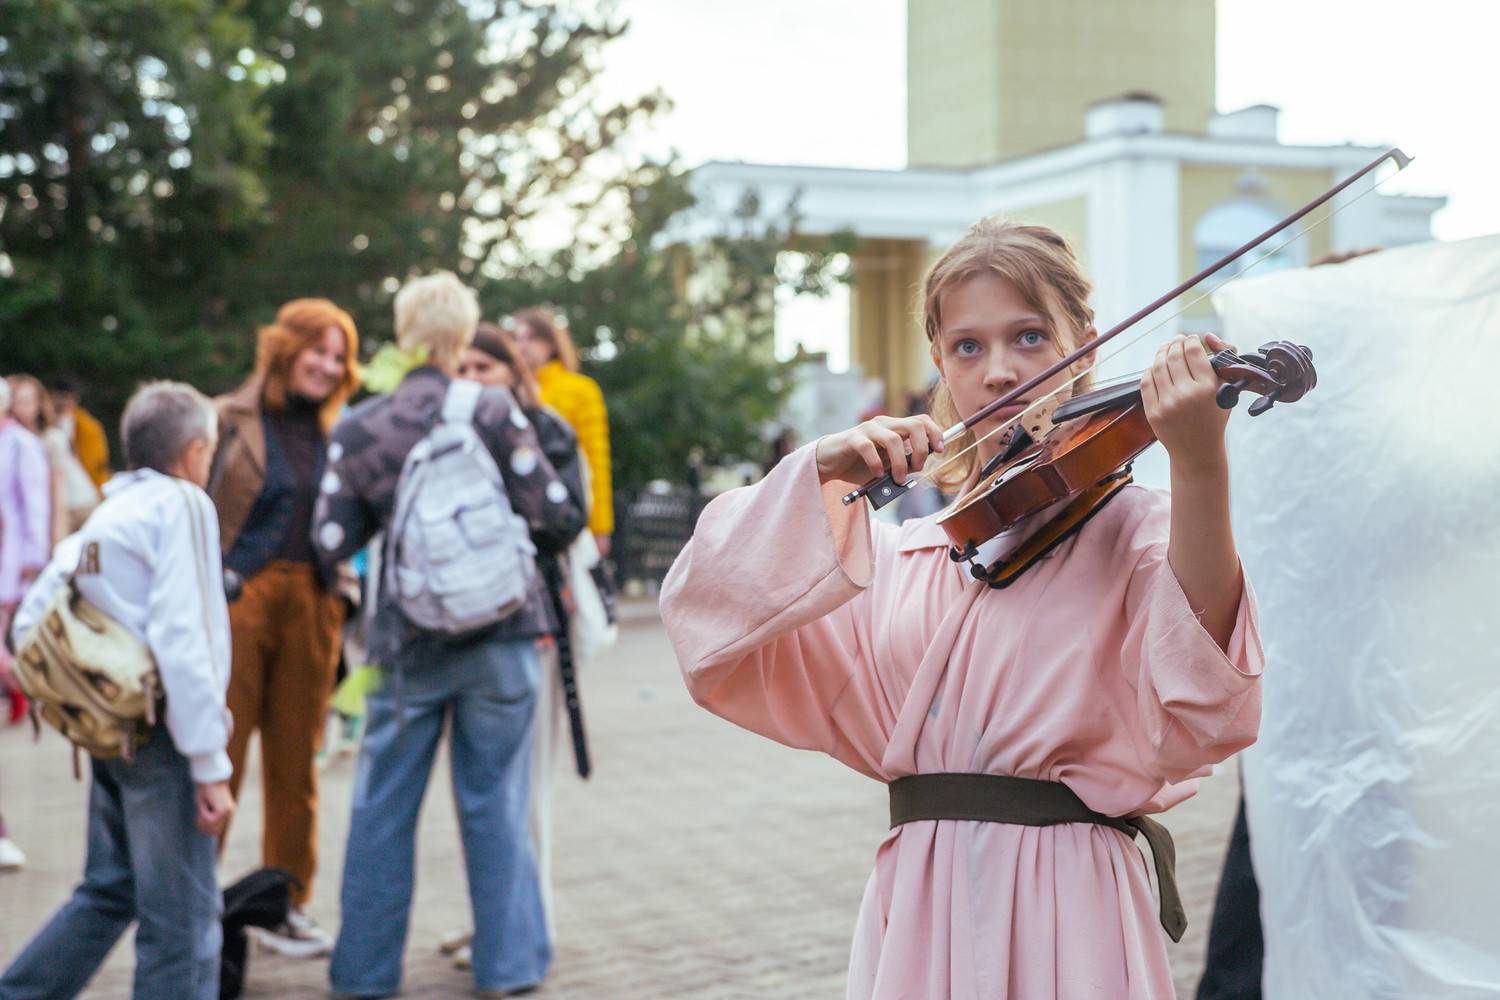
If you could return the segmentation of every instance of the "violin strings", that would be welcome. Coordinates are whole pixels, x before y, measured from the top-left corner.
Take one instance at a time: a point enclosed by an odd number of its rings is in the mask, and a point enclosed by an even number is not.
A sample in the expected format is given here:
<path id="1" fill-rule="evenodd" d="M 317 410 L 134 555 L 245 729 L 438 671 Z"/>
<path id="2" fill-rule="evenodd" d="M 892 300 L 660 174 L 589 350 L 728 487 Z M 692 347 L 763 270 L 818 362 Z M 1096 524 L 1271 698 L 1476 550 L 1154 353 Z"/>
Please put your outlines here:
<path id="1" fill-rule="evenodd" d="M 1381 180 L 1373 182 L 1369 187 L 1343 205 L 1333 209 L 1269 251 L 1253 259 L 1235 274 L 1217 285 L 1199 294 L 1173 313 L 1142 332 L 1119 344 L 1088 368 L 1084 369 L 1032 403 L 1048 399 L 1069 388 L 1099 365 L 1116 357 L 1150 335 L 1178 318 L 1218 289 L 1241 279 L 1255 267 L 1281 250 L 1307 235 L 1375 191 L 1401 171 L 1397 170 Z M 907 484 L 913 486 L 919 481 L 932 479 L 941 469 L 959 459 L 991 437 L 1012 430 L 1026 414 L 1025 410 L 1003 422 L 951 455 L 944 455 L 942 461 L 929 470 L 924 470 L 908 477 Z M 1121 375 L 1104 384 L 1118 384 L 1132 376 Z"/>

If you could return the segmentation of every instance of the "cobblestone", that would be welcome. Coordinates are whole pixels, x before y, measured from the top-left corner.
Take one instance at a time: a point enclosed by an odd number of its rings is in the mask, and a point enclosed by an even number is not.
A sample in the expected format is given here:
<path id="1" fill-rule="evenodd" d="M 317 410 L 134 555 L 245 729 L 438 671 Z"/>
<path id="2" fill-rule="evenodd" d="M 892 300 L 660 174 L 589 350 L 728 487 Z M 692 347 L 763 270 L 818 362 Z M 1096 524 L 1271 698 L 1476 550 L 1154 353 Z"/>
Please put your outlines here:
<path id="1" fill-rule="evenodd" d="M 693 706 L 680 682 L 670 648 L 648 604 L 633 604 L 618 645 L 582 679 L 596 772 L 588 782 L 561 777 L 555 802 L 558 946 L 553 972 L 538 997 L 596 1000 L 678 997 L 706 1000 L 792 1000 L 842 997 L 848 946 L 859 899 L 886 822 L 883 788 L 821 756 L 789 750 L 729 726 Z M 87 785 L 73 782 L 67 745 L 49 732 L 37 743 L 20 727 L 0 732 L 0 807 L 31 862 L 23 872 L 0 876 L 0 964 L 5 964 L 68 893 L 81 871 Z M 469 997 L 472 982 L 436 951 L 441 936 L 470 922 L 451 791 L 441 759 L 425 803 L 419 838 L 420 867 L 405 969 L 405 998 Z M 1180 879 L 1191 925 L 1182 944 L 1169 947 L 1180 997 L 1189 997 L 1201 965 L 1204 936 L 1235 799 L 1233 768 L 1205 782 L 1202 793 L 1164 818 L 1177 838 Z M 319 870 L 310 912 L 326 927 L 335 928 L 354 761 L 337 758 L 323 774 Z M 327 997 L 326 963 L 252 952 L 246 997 Z M 255 866 L 260 822 L 259 782 L 253 766 L 221 871 L 228 880 Z M 127 935 L 84 996 L 92 1000 L 127 996 L 132 957 Z"/>

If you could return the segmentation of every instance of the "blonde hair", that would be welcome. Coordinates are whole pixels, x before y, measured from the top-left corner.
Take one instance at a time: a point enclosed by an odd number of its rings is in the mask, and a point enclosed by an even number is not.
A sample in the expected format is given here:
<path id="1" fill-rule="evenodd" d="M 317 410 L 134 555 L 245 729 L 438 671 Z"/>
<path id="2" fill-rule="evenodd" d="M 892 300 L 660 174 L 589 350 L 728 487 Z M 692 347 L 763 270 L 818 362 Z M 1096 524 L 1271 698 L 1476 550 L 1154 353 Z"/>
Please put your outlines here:
<path id="1" fill-rule="evenodd" d="M 331 430 L 344 406 L 359 384 L 361 377 L 357 359 L 358 337 L 354 321 L 348 313 L 327 299 L 306 298 L 289 301 L 280 307 L 273 322 L 258 331 L 255 374 L 262 380 L 262 395 L 265 407 L 273 411 L 285 410 L 287 403 L 288 383 L 292 366 L 297 356 L 318 341 L 331 326 L 342 331 L 346 352 L 346 371 L 339 383 L 325 400 L 319 404 L 319 421 L 325 433 Z"/>
<path id="2" fill-rule="evenodd" d="M 579 372 L 580 364 L 577 349 L 566 326 L 559 324 L 555 315 L 552 311 L 543 307 L 531 307 L 513 316 L 514 326 L 524 325 L 529 328 L 533 335 L 538 336 L 552 346 L 555 359 L 561 362 L 566 369 L 572 372 Z"/>
<path id="3" fill-rule="evenodd" d="M 476 294 L 451 272 L 440 270 L 428 275 L 410 280 L 397 292 L 394 302 L 396 340 L 403 350 L 424 348 L 430 362 L 446 370 L 456 368 L 464 351 L 472 341 L 480 316 Z"/>
<path id="4" fill-rule="evenodd" d="M 1047 320 L 1046 333 L 1063 356 L 1077 348 L 1093 322 L 1093 311 L 1087 302 L 1093 286 L 1081 269 L 1074 251 L 1063 237 L 1047 227 L 1015 224 L 987 217 L 974 225 L 933 264 L 924 278 L 922 324 L 935 353 L 942 326 L 942 295 L 977 275 L 995 275 L 1009 282 L 1028 305 Z M 962 486 L 977 469 L 978 459 L 973 431 L 967 431 L 947 448 L 953 454 L 968 448 L 961 458 L 943 465 L 933 478 L 938 486 L 950 492 Z M 933 389 L 930 408 L 933 418 L 945 428 L 965 418 L 957 410 L 945 380 L 940 378 Z M 1087 373 L 1073 385 L 1074 393 L 1086 390 L 1092 379 Z"/>
<path id="5" fill-rule="evenodd" d="M 53 426 L 56 422 L 55 412 L 49 395 L 40 381 L 33 376 L 26 374 L 6 376 L 9 392 L 4 411 L 0 413 L 0 418 L 8 413 L 13 416 L 15 398 L 22 387 L 31 387 L 37 399 L 37 409 L 35 433 L 39 434 Z"/>

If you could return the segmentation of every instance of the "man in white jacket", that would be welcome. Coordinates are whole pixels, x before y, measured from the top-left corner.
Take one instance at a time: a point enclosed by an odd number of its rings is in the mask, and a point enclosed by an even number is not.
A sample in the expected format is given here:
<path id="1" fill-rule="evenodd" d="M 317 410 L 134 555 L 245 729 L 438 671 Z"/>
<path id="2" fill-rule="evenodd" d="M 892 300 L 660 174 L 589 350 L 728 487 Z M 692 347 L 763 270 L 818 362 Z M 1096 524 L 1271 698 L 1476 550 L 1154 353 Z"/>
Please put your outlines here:
<path id="1" fill-rule="evenodd" d="M 235 806 L 229 790 L 227 687 L 230 663 L 230 642 L 216 516 L 204 489 L 216 444 L 216 418 L 209 400 L 188 385 L 160 381 L 138 390 L 125 409 L 121 437 L 129 471 L 116 476 L 105 486 L 106 498 L 79 532 L 62 542 L 15 614 L 11 636 L 18 644 L 71 575 L 81 595 L 145 641 L 154 655 L 166 697 L 165 723 L 158 725 L 132 761 L 93 759 L 85 872 L 80 886 L 0 978 L 0 1000 L 73 997 L 82 990 L 122 933 L 137 920 L 134 997 L 209 1000 L 218 996 L 221 897 L 215 874 L 215 844 Z"/>

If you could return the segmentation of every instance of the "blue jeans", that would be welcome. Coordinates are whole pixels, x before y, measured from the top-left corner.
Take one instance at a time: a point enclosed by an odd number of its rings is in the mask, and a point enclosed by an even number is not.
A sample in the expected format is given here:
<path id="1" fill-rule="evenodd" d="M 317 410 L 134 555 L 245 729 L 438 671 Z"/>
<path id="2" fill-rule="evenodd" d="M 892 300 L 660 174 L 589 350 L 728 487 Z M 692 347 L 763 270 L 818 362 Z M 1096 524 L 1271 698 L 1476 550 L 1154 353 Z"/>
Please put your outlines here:
<path id="1" fill-rule="evenodd" d="M 214 1000 L 218 997 L 222 899 L 215 872 L 215 842 L 195 828 L 195 788 L 186 758 L 176 750 L 164 726 L 159 725 L 133 761 L 93 759 L 84 878 L 73 894 L 0 977 L 0 1000 L 57 1000 L 78 995 L 132 921 L 138 921 L 133 996 L 136 1000 Z"/>
<path id="2" fill-rule="evenodd" d="M 399 988 L 414 880 L 416 821 L 446 717 L 451 711 L 452 780 L 464 848 L 475 933 L 472 944 L 474 981 L 481 990 L 506 990 L 541 982 L 552 958 L 541 902 L 536 863 L 526 832 L 531 738 L 539 666 L 533 641 L 517 639 L 424 650 L 420 658 L 403 653 L 380 691 L 368 696 L 365 732 L 357 770 L 341 895 L 342 923 L 329 971 L 335 993 L 368 996 L 394 995 Z"/>

